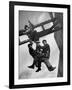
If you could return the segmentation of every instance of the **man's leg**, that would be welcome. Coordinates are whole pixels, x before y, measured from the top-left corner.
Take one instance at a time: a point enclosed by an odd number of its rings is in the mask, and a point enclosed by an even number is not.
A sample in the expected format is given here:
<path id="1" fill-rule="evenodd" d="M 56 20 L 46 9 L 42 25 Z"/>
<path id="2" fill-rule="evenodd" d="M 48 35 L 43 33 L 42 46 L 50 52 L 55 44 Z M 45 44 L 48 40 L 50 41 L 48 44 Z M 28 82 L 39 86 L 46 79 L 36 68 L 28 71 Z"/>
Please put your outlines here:
<path id="1" fill-rule="evenodd" d="M 27 67 L 34 69 L 35 61 L 36 60 L 33 60 L 33 64 Z"/>
<path id="2" fill-rule="evenodd" d="M 39 60 L 37 61 L 38 65 L 38 69 L 35 71 L 38 72 L 41 70 L 41 61 Z"/>
<path id="3" fill-rule="evenodd" d="M 47 67 L 49 71 L 53 71 L 56 67 L 53 67 L 50 63 L 48 59 L 49 58 L 43 58 L 43 61 Z"/>
<path id="4" fill-rule="evenodd" d="M 42 55 L 40 55 L 37 57 L 38 69 L 35 71 L 38 72 L 41 70 L 41 65 Z"/>
<path id="5" fill-rule="evenodd" d="M 37 57 L 34 57 L 33 64 L 27 67 L 34 69 L 34 67 L 37 63 Z"/>

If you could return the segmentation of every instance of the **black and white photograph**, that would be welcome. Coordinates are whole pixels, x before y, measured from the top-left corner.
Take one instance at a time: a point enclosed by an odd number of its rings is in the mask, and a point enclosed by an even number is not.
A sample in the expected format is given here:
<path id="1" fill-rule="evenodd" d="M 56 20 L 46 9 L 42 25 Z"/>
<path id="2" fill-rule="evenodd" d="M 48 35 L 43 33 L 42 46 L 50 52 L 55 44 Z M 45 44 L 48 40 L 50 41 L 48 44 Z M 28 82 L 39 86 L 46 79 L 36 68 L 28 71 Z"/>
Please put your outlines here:
<path id="1" fill-rule="evenodd" d="M 14 67 L 12 65 L 10 67 L 12 68 L 13 67 L 14 69 L 13 73 L 14 73 L 12 85 L 14 87 L 13 85 L 17 85 L 18 87 L 21 85 L 25 85 L 26 88 L 28 84 L 29 85 L 32 85 L 36 86 L 36 84 L 42 86 L 41 84 L 43 84 L 47 86 L 52 84 L 52 85 L 56 83 L 56 84 L 59 83 L 58 85 L 63 84 L 64 81 L 64 84 L 68 84 L 69 82 L 69 72 L 68 74 L 69 67 L 67 63 L 68 61 L 68 48 L 67 50 L 68 44 L 68 40 L 67 42 L 68 36 L 68 27 L 69 29 L 68 22 L 69 22 L 68 18 L 69 12 L 66 10 L 69 9 L 69 5 L 68 8 L 64 6 L 59 6 L 58 8 L 51 5 L 51 6 L 47 4 L 41 4 L 41 6 L 38 5 L 40 4 L 29 3 L 31 4 L 27 3 L 23 5 L 23 4 L 21 3 L 17 5 L 16 2 L 15 2 L 13 10 L 15 11 L 13 12 L 12 10 L 14 17 L 13 15 L 14 19 L 15 20 L 10 23 L 14 22 L 14 26 L 12 27 L 14 30 L 14 61 L 11 61 L 14 63 Z M 12 17 L 12 13 L 10 12 L 11 13 L 11 17 Z M 22 4 L 22 6 L 20 6 L 21 4 Z M 32 86 L 28 86 L 30 87 Z"/>
<path id="2" fill-rule="evenodd" d="M 28 11 L 19 11 L 19 68 L 18 66 L 19 70 L 19 79 L 23 79 L 38 78 L 46 78 L 59 77 L 63 77 L 63 13 L 47 12 Z M 60 64 L 61 66 L 61 67 L 59 70 Z M 61 60 L 59 63 L 59 59 Z M 59 67 L 58 66 L 59 64 Z"/>

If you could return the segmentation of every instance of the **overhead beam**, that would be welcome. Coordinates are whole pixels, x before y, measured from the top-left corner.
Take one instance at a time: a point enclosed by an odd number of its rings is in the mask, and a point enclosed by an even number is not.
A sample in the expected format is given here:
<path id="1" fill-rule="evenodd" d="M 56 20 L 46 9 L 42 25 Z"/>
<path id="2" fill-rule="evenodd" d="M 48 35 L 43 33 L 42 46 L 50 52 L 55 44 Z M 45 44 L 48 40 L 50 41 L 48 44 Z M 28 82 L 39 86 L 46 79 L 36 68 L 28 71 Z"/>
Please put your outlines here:
<path id="1" fill-rule="evenodd" d="M 39 38 L 52 33 L 62 30 L 62 26 L 61 28 L 57 27 L 53 30 L 49 29 L 43 30 L 45 31 L 38 32 L 38 34 Z M 22 45 L 30 41 L 30 39 L 26 39 L 28 40 L 25 40 L 19 43 L 19 45 Z"/>
<path id="2" fill-rule="evenodd" d="M 46 24 L 50 23 L 50 22 L 55 22 L 57 20 L 56 18 L 50 19 L 50 20 L 45 21 L 36 25 L 32 25 L 32 29 L 35 29 L 35 28 L 42 26 L 43 30 L 45 30 L 43 27 Z M 19 36 L 26 35 L 25 30 L 19 30 Z M 30 23 L 31 23 L 31 22 Z M 31 24 L 30 24 L 31 25 Z"/>

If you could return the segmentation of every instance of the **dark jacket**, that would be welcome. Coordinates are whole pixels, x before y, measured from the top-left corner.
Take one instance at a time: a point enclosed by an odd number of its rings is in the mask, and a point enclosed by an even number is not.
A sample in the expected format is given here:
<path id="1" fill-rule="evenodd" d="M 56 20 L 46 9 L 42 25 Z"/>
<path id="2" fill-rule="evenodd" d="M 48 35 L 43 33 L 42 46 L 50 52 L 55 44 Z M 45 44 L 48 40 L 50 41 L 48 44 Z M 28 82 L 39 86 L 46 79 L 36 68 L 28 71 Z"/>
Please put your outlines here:
<path id="1" fill-rule="evenodd" d="M 43 52 L 45 56 L 49 58 L 50 56 L 50 46 L 47 44 L 43 46 L 43 49 L 42 54 Z"/>
<path id="2" fill-rule="evenodd" d="M 36 46 L 36 51 L 39 52 L 40 52 L 42 48 L 39 44 L 39 46 Z"/>
<path id="3" fill-rule="evenodd" d="M 39 37 L 37 31 L 32 31 L 34 32 L 29 31 L 31 32 L 28 32 L 28 37 L 33 41 L 38 41 L 39 39 Z"/>
<path id="4" fill-rule="evenodd" d="M 30 55 L 34 58 L 36 55 L 36 51 L 32 48 L 32 44 L 28 44 L 29 51 Z"/>

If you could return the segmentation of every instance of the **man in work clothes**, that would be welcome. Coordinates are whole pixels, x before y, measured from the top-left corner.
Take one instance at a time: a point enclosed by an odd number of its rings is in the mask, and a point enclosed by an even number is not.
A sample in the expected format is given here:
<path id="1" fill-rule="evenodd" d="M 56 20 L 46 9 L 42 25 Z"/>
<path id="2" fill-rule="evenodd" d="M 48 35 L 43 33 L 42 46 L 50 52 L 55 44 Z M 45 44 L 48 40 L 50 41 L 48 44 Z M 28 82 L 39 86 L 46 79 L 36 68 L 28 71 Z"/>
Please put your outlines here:
<path id="1" fill-rule="evenodd" d="M 42 63 L 43 61 L 47 67 L 49 71 L 53 71 L 56 67 L 54 67 L 50 64 L 49 60 L 50 56 L 50 46 L 48 45 L 46 40 L 43 40 L 42 42 L 44 46 L 42 47 L 43 49 L 42 53 L 43 53 Z"/>
<path id="2" fill-rule="evenodd" d="M 35 51 L 32 47 L 32 44 L 28 44 L 29 52 L 31 56 L 32 56 L 34 60 L 33 59 L 33 64 L 27 67 L 34 69 L 35 66 L 39 68 L 35 71 L 37 72 L 41 70 L 41 66 L 40 62 L 41 64 L 40 57 L 41 47 L 39 43 L 41 42 L 37 41 L 36 44 L 36 49 Z"/>

